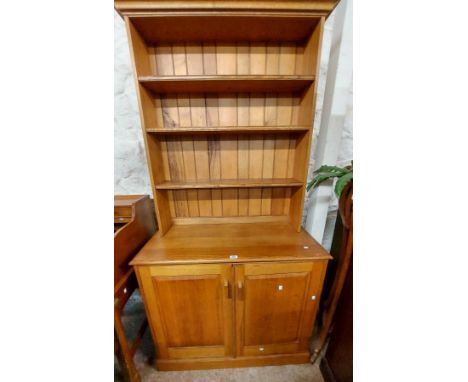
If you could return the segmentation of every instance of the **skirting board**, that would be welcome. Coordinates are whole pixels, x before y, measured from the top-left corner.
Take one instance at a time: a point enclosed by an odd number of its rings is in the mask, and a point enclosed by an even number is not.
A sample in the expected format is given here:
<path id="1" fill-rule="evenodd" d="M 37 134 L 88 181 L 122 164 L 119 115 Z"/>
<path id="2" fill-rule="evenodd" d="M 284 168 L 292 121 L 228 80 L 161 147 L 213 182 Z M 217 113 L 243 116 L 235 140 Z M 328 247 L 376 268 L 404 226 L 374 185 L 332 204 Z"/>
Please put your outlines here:
<path id="1" fill-rule="evenodd" d="M 192 370 L 207 369 L 230 368 L 265 366 L 308 363 L 310 358 L 310 353 L 295 353 L 297 354 L 274 355 L 249 357 L 227 358 L 205 358 L 176 360 L 164 360 L 162 359 L 156 360 L 155 365 L 159 371 L 171 371 Z"/>

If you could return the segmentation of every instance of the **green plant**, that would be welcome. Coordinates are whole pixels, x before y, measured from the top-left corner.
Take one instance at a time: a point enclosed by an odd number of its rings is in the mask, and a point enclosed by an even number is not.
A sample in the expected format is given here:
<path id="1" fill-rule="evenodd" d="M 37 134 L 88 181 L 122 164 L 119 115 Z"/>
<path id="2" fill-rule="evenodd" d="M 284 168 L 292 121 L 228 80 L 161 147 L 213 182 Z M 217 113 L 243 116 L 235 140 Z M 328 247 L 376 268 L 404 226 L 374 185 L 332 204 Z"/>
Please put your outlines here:
<path id="1" fill-rule="evenodd" d="M 334 178 L 338 178 L 335 187 L 335 194 L 339 200 L 341 193 L 348 182 L 349 183 L 353 178 L 353 166 L 352 162 L 350 166 L 343 167 L 331 166 L 323 165 L 313 173 L 314 175 L 313 179 L 307 184 L 307 192 L 311 189 L 316 188 L 319 184 L 328 179 Z"/>

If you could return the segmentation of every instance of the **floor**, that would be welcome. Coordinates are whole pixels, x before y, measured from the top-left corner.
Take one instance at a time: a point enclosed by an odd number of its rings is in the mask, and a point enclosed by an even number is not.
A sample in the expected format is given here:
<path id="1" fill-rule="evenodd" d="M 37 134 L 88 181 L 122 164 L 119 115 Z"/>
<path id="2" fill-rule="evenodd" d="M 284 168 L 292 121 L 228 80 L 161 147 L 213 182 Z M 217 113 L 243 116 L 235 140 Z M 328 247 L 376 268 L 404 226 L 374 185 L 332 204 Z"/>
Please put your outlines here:
<path id="1" fill-rule="evenodd" d="M 229 369 L 220 369 L 174 372 L 176 371 L 164 372 L 160 372 L 155 369 L 152 364 L 155 350 L 152 341 L 149 328 L 145 333 L 140 347 L 135 356 L 135 362 L 141 378 L 141 382 L 245 382 L 324 382 L 317 362 L 313 365 L 309 364 L 245 368 Z M 142 302 L 137 291 L 131 297 L 125 308 L 124 326 L 130 338 L 135 334 L 144 316 L 144 310 Z M 119 366 L 114 358 L 114 380 L 117 382 L 122 382 Z"/>

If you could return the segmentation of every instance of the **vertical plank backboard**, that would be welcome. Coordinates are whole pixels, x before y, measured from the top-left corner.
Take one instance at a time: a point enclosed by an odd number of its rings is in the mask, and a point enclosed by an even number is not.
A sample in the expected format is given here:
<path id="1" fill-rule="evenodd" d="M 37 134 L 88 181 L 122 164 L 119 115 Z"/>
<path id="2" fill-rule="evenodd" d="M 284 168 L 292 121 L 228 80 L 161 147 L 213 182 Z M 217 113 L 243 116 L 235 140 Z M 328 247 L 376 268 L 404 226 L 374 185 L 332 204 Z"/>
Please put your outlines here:
<path id="1" fill-rule="evenodd" d="M 216 49 L 216 53 L 217 75 L 236 75 L 236 62 L 237 64 L 236 46 L 231 44 L 217 44 Z"/>
<path id="2" fill-rule="evenodd" d="M 295 73 L 296 57 L 296 43 L 282 43 L 280 48 L 280 52 L 279 73 L 282 75 L 292 75 Z"/>
<path id="3" fill-rule="evenodd" d="M 187 75 L 187 62 L 186 58 L 185 45 L 183 44 L 174 44 L 172 47 L 173 56 L 174 72 L 175 75 Z"/>
<path id="4" fill-rule="evenodd" d="M 237 135 L 227 135 L 220 138 L 220 151 L 221 173 L 221 179 L 237 179 L 238 175 L 237 166 L 238 166 Z M 219 119 L 219 126 L 237 126 L 237 99 L 236 94 L 224 94 L 218 99 Z M 238 216 L 238 189 L 221 189 L 222 199 L 222 216 Z"/>
<path id="5" fill-rule="evenodd" d="M 249 179 L 262 179 L 263 165 L 263 136 L 260 134 L 252 134 L 250 138 L 249 147 Z M 264 115 L 264 99 L 258 94 L 252 94 L 250 100 L 249 118 L 251 126 L 259 125 L 263 125 Z M 248 208 L 249 216 L 257 216 L 261 215 L 262 193 L 262 188 L 249 188 L 249 203 Z M 252 51 L 251 53 L 251 60 L 252 58 Z"/>
<path id="6" fill-rule="evenodd" d="M 148 38 L 148 30 L 134 27 L 127 17 L 127 25 L 137 81 L 142 123 L 152 184 L 167 182 L 205 182 L 223 180 L 297 179 L 305 185 L 310 147 L 311 130 L 305 132 L 281 133 L 277 131 L 245 132 L 247 126 L 277 127 L 312 126 L 317 88 L 316 81 L 303 91 L 292 93 L 282 91 L 280 81 L 278 91 L 266 93 L 259 92 L 227 93 L 220 92 L 204 93 L 199 92 L 170 94 L 154 94 L 138 83 L 138 76 L 179 76 L 183 82 L 185 76 L 209 76 L 318 75 L 321 42 L 325 18 L 322 17 L 309 37 L 295 41 L 276 39 L 224 39 L 205 41 L 189 38 L 185 41 L 178 38 L 157 41 L 159 37 Z M 159 189 L 154 192 L 158 216 L 163 233 L 167 232 L 174 218 L 271 216 L 289 216 L 292 225 L 299 231 L 303 205 L 304 187 L 270 187 L 266 183 L 264 187 L 191 189 L 190 187 L 168 190 Z M 157 128 L 183 129 L 204 127 L 222 127 L 233 131 L 205 133 L 180 130 L 177 134 L 161 135 Z M 244 131 L 235 131 L 242 126 Z"/>
<path id="7" fill-rule="evenodd" d="M 250 48 L 250 74 L 255 75 L 264 75 L 266 72 L 266 43 L 251 43 Z"/>
<path id="8" fill-rule="evenodd" d="M 250 73 L 250 58 L 249 56 L 250 52 L 250 48 L 248 43 L 238 43 L 237 46 L 237 75 L 249 75 Z"/>
<path id="9" fill-rule="evenodd" d="M 157 74 L 163 76 L 170 75 L 174 75 L 174 67 L 172 51 L 172 46 L 169 44 L 162 44 L 155 47 L 156 62 L 157 70 Z"/>
<path id="10" fill-rule="evenodd" d="M 217 180 L 221 179 L 220 149 L 219 136 L 213 135 L 208 138 L 208 149 L 209 169 L 210 179 Z M 206 96 L 206 112 L 207 126 L 219 126 L 218 98 L 215 96 Z M 217 217 L 222 217 L 222 201 L 221 190 L 217 189 L 211 189 L 212 203 L 212 216 Z M 216 61 L 213 66 L 216 68 Z"/>
<path id="11" fill-rule="evenodd" d="M 217 73 L 216 56 L 216 46 L 213 44 L 203 44 L 203 58 L 204 74 L 207 75 L 216 75 Z"/>
<path id="12" fill-rule="evenodd" d="M 184 171 L 185 176 L 184 181 L 193 181 L 197 180 L 196 165 L 195 159 L 194 144 L 193 140 L 191 136 L 183 136 L 181 139 L 182 153 L 183 157 Z M 191 127 L 192 125 L 190 98 L 188 94 L 179 94 L 178 99 L 179 121 L 180 127 Z M 185 192 L 187 200 L 189 216 L 192 217 L 198 217 L 199 215 L 197 190 L 186 190 Z M 184 191 L 178 192 L 178 193 L 183 199 Z"/>
<path id="13" fill-rule="evenodd" d="M 187 69 L 188 75 L 204 75 L 203 65 L 203 61 L 202 44 L 197 44 L 191 43 L 186 45 Z"/>
<path id="14" fill-rule="evenodd" d="M 268 179 L 273 178 L 274 154 L 274 149 L 275 143 L 274 136 L 270 134 L 264 136 L 264 142 L 263 167 L 262 176 L 264 179 Z M 262 192 L 262 215 L 270 215 L 271 213 L 272 188 L 264 188 Z"/>
<path id="15" fill-rule="evenodd" d="M 225 135 L 220 140 L 221 179 L 237 179 L 238 175 L 238 158 L 237 135 Z M 237 126 L 237 98 L 236 94 L 226 94 L 218 99 L 219 119 L 220 126 Z M 222 195 L 222 206 L 223 216 L 238 216 L 238 189 L 224 189 L 221 191 Z"/>
<path id="16" fill-rule="evenodd" d="M 247 179 L 249 176 L 249 141 L 248 136 L 242 135 L 238 135 L 238 179 Z M 239 93 L 237 96 L 237 126 L 250 126 L 250 93 Z M 250 72 L 250 48 L 249 44 L 237 44 L 237 74 L 242 75 L 248 75 Z M 249 194 L 249 189 L 240 188 L 238 191 L 238 216 L 248 216 Z"/>
<path id="17" fill-rule="evenodd" d="M 279 44 L 277 43 L 273 43 L 269 42 L 267 46 L 266 51 L 266 74 L 269 75 L 278 75 L 279 73 Z"/>
<path id="18" fill-rule="evenodd" d="M 208 140 L 206 135 L 202 135 L 200 136 L 193 136 L 193 142 L 195 161 L 196 180 L 207 181 L 210 179 L 209 172 Z M 206 109 L 205 98 L 203 94 L 192 94 L 190 97 L 190 106 L 192 126 L 207 126 Z M 199 216 L 206 217 L 212 217 L 211 192 L 209 189 L 202 189 L 196 191 L 198 203 L 198 208 Z"/>

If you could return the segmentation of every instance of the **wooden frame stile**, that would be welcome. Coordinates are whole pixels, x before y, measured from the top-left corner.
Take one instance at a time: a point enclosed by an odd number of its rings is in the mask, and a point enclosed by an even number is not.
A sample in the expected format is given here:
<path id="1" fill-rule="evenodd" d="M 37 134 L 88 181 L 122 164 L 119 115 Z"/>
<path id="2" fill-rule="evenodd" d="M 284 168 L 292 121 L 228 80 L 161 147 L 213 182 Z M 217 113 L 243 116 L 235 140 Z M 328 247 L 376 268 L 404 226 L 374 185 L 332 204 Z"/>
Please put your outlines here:
<path id="1" fill-rule="evenodd" d="M 303 182 L 303 185 L 295 191 L 291 198 L 290 218 L 293 225 L 298 232 L 301 230 L 303 205 L 304 201 L 308 170 L 308 164 L 312 142 L 312 132 L 314 124 L 315 109 L 318 81 L 320 69 L 320 59 L 325 17 L 321 17 L 317 26 L 314 32 L 307 43 L 304 54 L 304 68 L 309 67 L 315 69 L 315 79 L 313 87 L 304 90 L 299 119 L 299 124 L 309 126 L 309 130 L 300 136 L 297 141 L 296 162 L 302 164 L 302 166 L 294 166 L 294 178 L 299 179 Z"/>
<path id="2" fill-rule="evenodd" d="M 151 184 L 155 185 L 155 174 L 161 174 L 163 170 L 162 167 L 163 160 L 162 159 L 160 145 L 155 142 L 148 139 L 147 132 L 157 120 L 153 102 L 148 94 L 146 89 L 142 88 L 138 80 L 140 71 L 151 71 L 151 65 L 148 57 L 141 58 L 149 55 L 146 46 L 141 37 L 132 24 L 128 16 L 124 16 L 124 21 L 126 25 L 130 51 L 132 59 L 136 90 L 139 106 L 140 117 L 142 132 L 145 144 L 145 148 L 149 173 Z M 161 192 L 153 189 L 155 212 L 157 218 L 160 231 L 164 234 L 170 229 L 172 222 L 167 200 Z M 156 157 L 155 159 L 149 154 L 151 150 Z"/>
<path id="3" fill-rule="evenodd" d="M 168 357 L 166 341 L 162 333 L 158 329 L 162 328 L 162 324 L 159 318 L 159 314 L 157 313 L 157 307 L 155 304 L 156 301 L 151 283 L 151 278 L 149 270 L 149 267 L 135 267 L 135 271 L 140 289 L 141 296 L 144 304 L 146 316 L 150 323 L 151 335 L 161 357 L 166 358 Z"/>
<path id="4" fill-rule="evenodd" d="M 304 315 L 304 320 L 299 332 L 299 349 L 305 351 L 309 351 L 309 342 L 311 335 L 310 331 L 314 323 L 319 309 L 322 290 L 328 264 L 328 261 L 318 261 L 313 263 L 315 277 L 310 277 L 309 282 L 308 293 L 305 298 L 309 299 L 316 295 L 315 304 L 305 304 Z"/>

